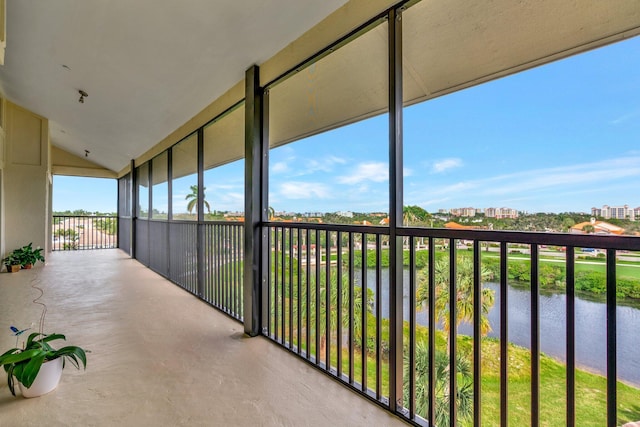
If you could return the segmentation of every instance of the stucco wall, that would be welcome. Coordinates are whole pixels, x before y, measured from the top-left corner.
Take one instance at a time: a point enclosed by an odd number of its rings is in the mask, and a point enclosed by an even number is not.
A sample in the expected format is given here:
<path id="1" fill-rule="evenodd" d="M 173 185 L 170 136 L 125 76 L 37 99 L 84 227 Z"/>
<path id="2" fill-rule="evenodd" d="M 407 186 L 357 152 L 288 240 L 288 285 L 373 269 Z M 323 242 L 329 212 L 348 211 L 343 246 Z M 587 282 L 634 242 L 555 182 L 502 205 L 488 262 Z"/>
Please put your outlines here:
<path id="1" fill-rule="evenodd" d="M 31 242 L 36 247 L 42 247 L 48 250 L 49 194 L 49 137 L 48 120 L 11 103 L 6 102 L 6 120 L 5 161 L 3 176 L 4 234 L 3 236 L 5 253 Z"/>

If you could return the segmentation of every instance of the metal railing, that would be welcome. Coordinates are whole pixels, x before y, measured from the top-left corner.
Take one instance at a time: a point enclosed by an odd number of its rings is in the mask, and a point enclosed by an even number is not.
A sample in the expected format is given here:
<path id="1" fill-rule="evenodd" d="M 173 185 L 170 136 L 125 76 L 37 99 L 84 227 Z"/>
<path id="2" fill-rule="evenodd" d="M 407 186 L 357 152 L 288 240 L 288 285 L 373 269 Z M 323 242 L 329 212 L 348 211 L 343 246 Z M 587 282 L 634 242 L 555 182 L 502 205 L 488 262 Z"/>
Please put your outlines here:
<path id="1" fill-rule="evenodd" d="M 115 216 L 66 216 L 54 215 L 52 223 L 52 250 L 56 251 L 71 250 L 109 249 L 118 247 L 118 218 Z"/>
<path id="2" fill-rule="evenodd" d="M 619 258 L 629 251 L 640 251 L 640 239 L 632 237 L 442 229 L 402 228 L 397 230 L 402 242 L 403 298 L 392 308 L 390 295 L 398 284 L 389 274 L 389 228 L 333 225 L 268 223 L 268 284 L 263 303 L 264 335 L 389 410 L 390 386 L 404 390 L 395 411 L 416 425 L 480 425 L 484 421 L 505 426 L 525 417 L 534 426 L 560 421 L 571 426 L 576 425 L 576 392 L 581 387 L 576 375 L 581 364 L 576 357 L 576 301 L 582 285 L 575 266 L 597 265 L 604 278 L 603 315 L 596 320 L 603 328 L 603 366 L 600 373 L 607 379 L 602 391 L 607 412 L 594 424 L 614 426 L 627 421 L 618 417 L 618 325 L 616 319 Z M 566 366 L 566 377 L 553 379 L 562 382 L 563 397 L 550 404 L 541 400 L 541 375 L 548 376 L 548 362 L 541 341 L 542 294 L 549 286 L 566 298 L 559 321 L 563 326 L 562 355 L 553 357 Z M 396 350 L 390 338 L 390 312 L 402 317 L 402 357 L 391 367 L 389 354 Z M 514 370 L 526 372 L 528 398 L 517 402 L 527 408 L 514 410 L 510 386 Z M 510 334 L 518 322 L 524 322 L 525 350 L 513 346 Z M 515 308 L 509 299 L 514 284 L 528 298 L 524 307 Z M 526 353 L 526 367 L 510 364 L 510 355 Z M 482 382 L 488 376 L 495 380 L 494 388 Z M 488 311 L 495 303 L 492 322 L 488 320 Z M 484 336 L 491 327 L 493 338 Z M 471 324 L 462 332 L 465 323 Z"/>
<path id="3" fill-rule="evenodd" d="M 136 258 L 145 265 L 167 278 L 177 285 L 239 321 L 243 320 L 244 223 L 179 221 L 157 221 L 142 219 L 136 219 Z"/>
<path id="4" fill-rule="evenodd" d="M 229 223 L 218 222 L 204 224 L 204 252 L 203 256 L 204 266 L 204 287 L 202 295 L 203 299 L 222 311 L 239 320 L 243 320 L 243 276 L 244 254 L 244 223 Z"/>

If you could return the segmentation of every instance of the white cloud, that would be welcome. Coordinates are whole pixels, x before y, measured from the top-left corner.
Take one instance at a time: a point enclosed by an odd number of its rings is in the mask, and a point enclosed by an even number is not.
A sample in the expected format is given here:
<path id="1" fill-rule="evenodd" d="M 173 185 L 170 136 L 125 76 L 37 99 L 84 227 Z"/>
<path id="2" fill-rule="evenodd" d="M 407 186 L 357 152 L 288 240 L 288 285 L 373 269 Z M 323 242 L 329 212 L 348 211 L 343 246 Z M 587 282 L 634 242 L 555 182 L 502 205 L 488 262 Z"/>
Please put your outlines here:
<path id="1" fill-rule="evenodd" d="M 561 191 L 568 188 L 574 193 L 587 190 L 583 186 L 589 186 L 588 191 L 596 191 L 605 186 L 609 186 L 612 181 L 621 180 L 629 180 L 640 177 L 640 156 L 604 160 L 597 162 L 551 168 L 529 170 L 521 172 L 459 182 L 439 188 L 429 192 L 431 196 L 442 196 L 452 194 L 459 195 L 473 192 L 475 196 L 490 196 L 493 200 L 496 196 L 509 197 L 520 196 L 540 191 Z"/>
<path id="2" fill-rule="evenodd" d="M 431 173 L 435 174 L 442 173 L 448 170 L 461 167 L 463 166 L 463 161 L 459 158 L 446 158 L 434 162 L 432 166 Z"/>
<path id="3" fill-rule="evenodd" d="M 320 183 L 296 182 L 287 182 L 280 185 L 279 193 L 283 198 L 290 199 L 311 199 L 318 198 L 325 199 L 330 198 L 331 194 L 329 187 L 324 184 Z"/>
<path id="4" fill-rule="evenodd" d="M 288 165 L 286 161 L 276 162 L 272 167 L 271 170 L 274 173 L 282 173 L 288 171 L 289 169 Z"/>
<path id="5" fill-rule="evenodd" d="M 609 123 L 613 125 L 617 125 L 628 121 L 637 117 L 640 117 L 640 110 L 636 110 L 634 111 L 633 111 L 618 117 L 610 121 Z"/>
<path id="6" fill-rule="evenodd" d="M 387 164 L 382 162 L 369 162 L 359 164 L 353 172 L 349 175 L 339 177 L 337 182 L 345 184 L 357 184 L 365 181 L 382 182 L 387 181 L 389 173 Z"/>
<path id="7" fill-rule="evenodd" d="M 445 198 L 432 199 L 424 201 L 417 203 L 419 206 L 424 207 L 433 207 L 438 206 L 447 201 L 451 199 L 449 197 L 445 197 Z"/>
<path id="8" fill-rule="evenodd" d="M 500 205 L 533 211 L 579 210 L 604 203 L 612 204 L 622 196 L 625 203 L 629 201 L 625 195 L 633 195 L 640 176 L 640 155 L 629 155 L 625 152 L 626 157 L 621 157 L 558 167 L 542 168 L 500 175 L 480 177 L 444 184 L 436 184 L 428 179 L 412 178 L 406 181 L 405 204 L 416 204 L 429 209 L 472 205 L 478 207 Z M 566 203 L 580 197 L 580 204 L 571 206 Z"/>
<path id="9" fill-rule="evenodd" d="M 487 188 L 484 193 L 490 195 L 501 195 L 543 190 L 555 188 L 575 188 L 576 186 L 587 185 L 598 187 L 608 182 L 621 179 L 629 179 L 640 176 L 640 157 L 629 157 L 605 160 L 598 162 L 552 168 L 533 170 L 512 174 L 494 177 L 480 182 L 482 186 Z"/>
<path id="10" fill-rule="evenodd" d="M 323 172 L 328 173 L 334 171 L 334 166 L 338 164 L 346 164 L 346 159 L 334 156 L 329 156 L 319 159 L 309 159 L 305 162 L 304 166 L 297 174 L 297 176 L 309 175 L 318 172 Z"/>

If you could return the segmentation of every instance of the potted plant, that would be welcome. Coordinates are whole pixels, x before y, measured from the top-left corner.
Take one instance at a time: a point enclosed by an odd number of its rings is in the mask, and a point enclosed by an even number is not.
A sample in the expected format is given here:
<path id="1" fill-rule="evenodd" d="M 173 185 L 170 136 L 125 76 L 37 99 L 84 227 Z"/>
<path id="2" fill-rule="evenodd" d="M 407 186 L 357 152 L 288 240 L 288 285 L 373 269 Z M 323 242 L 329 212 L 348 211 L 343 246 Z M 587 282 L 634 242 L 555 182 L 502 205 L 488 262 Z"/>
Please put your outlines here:
<path id="1" fill-rule="evenodd" d="M 43 249 L 41 248 L 32 249 L 32 243 L 29 244 L 18 249 L 14 250 L 14 255 L 19 259 L 21 266 L 25 269 L 30 269 L 38 261 L 46 261 L 41 253 Z"/>
<path id="2" fill-rule="evenodd" d="M 69 360 L 78 370 L 81 363 L 86 370 L 86 351 L 79 346 L 67 346 L 56 350 L 50 345 L 51 341 L 67 338 L 61 334 L 46 334 L 35 332 L 30 334 L 23 348 L 13 348 L 0 355 L 0 364 L 8 374 L 8 386 L 11 392 L 15 396 L 15 383 L 16 379 L 24 397 L 36 397 L 48 393 L 57 387 L 65 362 Z"/>
<path id="3" fill-rule="evenodd" d="M 21 268 L 21 263 L 19 259 L 12 253 L 2 260 L 2 261 L 6 267 L 7 271 L 13 273 L 18 272 Z"/>

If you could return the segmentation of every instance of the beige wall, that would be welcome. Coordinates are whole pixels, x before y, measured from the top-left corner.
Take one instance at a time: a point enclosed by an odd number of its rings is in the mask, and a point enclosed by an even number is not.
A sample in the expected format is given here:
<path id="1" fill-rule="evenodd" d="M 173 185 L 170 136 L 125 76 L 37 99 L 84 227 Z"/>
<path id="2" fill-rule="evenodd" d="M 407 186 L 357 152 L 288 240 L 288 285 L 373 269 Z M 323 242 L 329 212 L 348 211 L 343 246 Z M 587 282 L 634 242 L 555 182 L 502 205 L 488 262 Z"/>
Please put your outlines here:
<path id="1" fill-rule="evenodd" d="M 4 202 L 4 176 L 5 154 L 5 113 L 5 100 L 0 97 L 0 255 L 5 254 L 5 239 Z"/>
<path id="2" fill-rule="evenodd" d="M 49 246 L 50 177 L 49 164 L 49 137 L 48 120 L 9 102 L 6 102 L 5 115 L 5 159 L 2 180 L 2 202 L 4 213 L 0 221 L 5 227 L 1 238 L 4 248 L 3 256 L 14 249 L 30 242 L 36 247 L 44 247 L 48 252 Z"/>
<path id="3" fill-rule="evenodd" d="M 116 173 L 92 162 L 85 158 L 79 157 L 62 149 L 52 145 L 50 159 L 52 175 L 59 175 L 104 178 L 116 178 Z"/>

